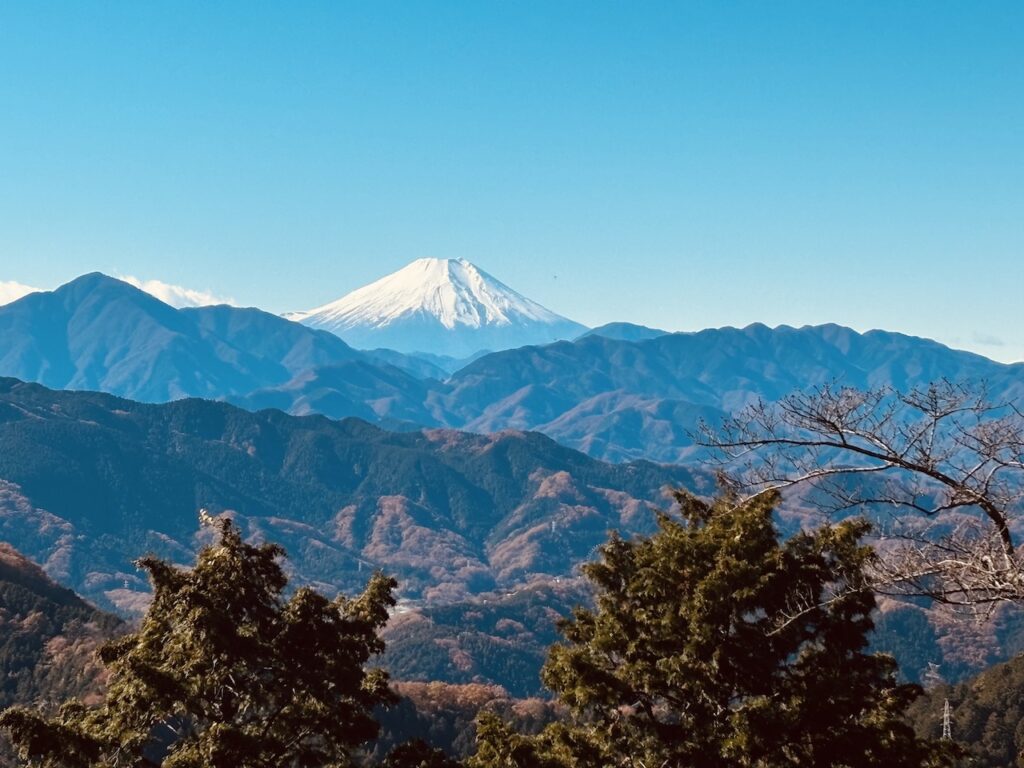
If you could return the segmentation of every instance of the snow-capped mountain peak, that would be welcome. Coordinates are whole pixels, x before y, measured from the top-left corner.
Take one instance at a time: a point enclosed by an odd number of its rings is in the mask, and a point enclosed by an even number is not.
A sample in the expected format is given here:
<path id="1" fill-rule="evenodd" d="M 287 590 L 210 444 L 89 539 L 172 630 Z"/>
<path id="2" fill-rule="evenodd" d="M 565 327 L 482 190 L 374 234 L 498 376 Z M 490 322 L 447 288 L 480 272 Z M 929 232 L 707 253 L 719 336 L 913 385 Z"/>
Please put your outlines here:
<path id="1" fill-rule="evenodd" d="M 406 352 L 425 352 L 455 356 L 467 356 L 484 349 L 494 350 L 553 341 L 578 335 L 584 327 L 547 309 L 524 296 L 464 259 L 422 258 L 333 302 L 308 311 L 289 314 L 288 318 L 310 326 L 330 331 L 357 347 L 387 347 Z"/>

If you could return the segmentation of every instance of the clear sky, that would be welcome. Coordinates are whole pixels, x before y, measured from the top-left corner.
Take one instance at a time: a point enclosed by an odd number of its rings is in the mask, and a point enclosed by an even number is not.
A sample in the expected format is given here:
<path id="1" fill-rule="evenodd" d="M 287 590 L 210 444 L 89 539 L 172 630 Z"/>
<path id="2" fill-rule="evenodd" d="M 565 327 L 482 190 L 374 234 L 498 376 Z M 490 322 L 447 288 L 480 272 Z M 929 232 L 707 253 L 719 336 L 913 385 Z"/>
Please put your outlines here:
<path id="1" fill-rule="evenodd" d="M 675 330 L 724 325 L 840 322 L 861 330 L 878 327 L 928 336 L 1003 360 L 1024 360 L 1024 3 L 1018 2 L 499 2 L 10 2 L 0 4 L 0 280 L 50 287 L 92 270 L 166 281 L 277 311 L 314 307 L 422 256 L 465 257 L 546 306 L 588 324 L 624 319 Z"/>

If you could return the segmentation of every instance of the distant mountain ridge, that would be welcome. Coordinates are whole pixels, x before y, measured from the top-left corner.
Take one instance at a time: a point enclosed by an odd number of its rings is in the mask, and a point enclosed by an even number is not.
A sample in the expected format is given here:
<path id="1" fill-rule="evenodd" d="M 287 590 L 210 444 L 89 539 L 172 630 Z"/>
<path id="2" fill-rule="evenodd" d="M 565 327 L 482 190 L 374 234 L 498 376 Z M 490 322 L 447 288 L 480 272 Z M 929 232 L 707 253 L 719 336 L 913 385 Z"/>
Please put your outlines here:
<path id="1" fill-rule="evenodd" d="M 665 335 L 671 332 L 636 324 L 625 322 L 611 322 L 590 330 L 576 339 L 588 336 L 600 336 L 611 339 L 623 341 L 642 341 Z"/>
<path id="2" fill-rule="evenodd" d="M 420 426 L 465 429 L 484 433 L 506 429 L 535 430 L 596 457 L 613 461 L 643 458 L 667 462 L 687 462 L 697 458 L 689 433 L 701 418 L 714 422 L 759 398 L 772 401 L 798 389 L 834 381 L 857 387 L 890 385 L 902 390 L 942 378 L 986 383 L 993 398 L 1024 401 L 1024 364 L 1005 365 L 928 340 L 884 331 L 861 333 L 836 325 L 769 328 L 763 325 L 668 334 L 628 324 L 605 326 L 574 340 L 522 347 L 480 356 L 449 374 L 459 363 L 450 358 L 413 356 L 385 348 L 359 352 L 333 335 L 258 310 L 220 306 L 177 310 L 120 281 L 93 273 L 51 292 L 33 294 L 0 309 L 0 374 L 63 389 L 98 390 L 150 403 L 192 397 L 226 400 L 252 410 L 275 408 L 298 415 L 321 413 L 335 419 L 354 416 L 398 430 Z"/>
<path id="3" fill-rule="evenodd" d="M 709 491 L 713 484 L 688 433 L 702 416 L 712 422 L 759 398 L 774 400 L 798 389 L 834 381 L 860 387 L 889 385 L 904 389 L 942 378 L 986 383 L 993 399 L 1024 402 L 1024 364 L 1005 365 L 924 339 L 884 331 L 856 332 L 840 326 L 722 328 L 675 334 L 617 322 L 567 341 L 502 350 L 467 362 L 382 349 L 357 351 L 333 335 L 261 311 L 222 306 L 177 310 L 122 282 L 93 273 L 51 292 L 34 294 L 0 309 L 0 372 L 60 389 L 96 389 L 162 405 L 144 404 L 97 393 L 56 391 L 10 379 L 0 380 L 0 538 L 11 542 L 60 580 L 102 605 L 137 614 L 148 598 L 144 581 L 129 561 L 147 549 L 184 564 L 206 540 L 196 524 L 195 509 L 232 510 L 248 535 L 282 542 L 291 554 L 294 577 L 326 591 L 355 588 L 377 566 L 400 577 L 405 596 L 421 601 L 396 628 L 390 662 L 412 677 L 444 672 L 452 680 L 490 679 L 522 693 L 536 691 L 536 668 L 554 626 L 549 622 L 573 593 L 577 564 L 590 558 L 609 528 L 644 532 L 671 485 Z M 1016 624 L 994 630 L 984 643 L 954 640 L 938 649 L 934 619 L 902 611 L 884 615 L 882 623 L 898 657 L 915 675 L 935 657 L 958 675 L 982 663 L 969 654 L 984 648 L 988 662 L 1024 637 Z"/>
<path id="4" fill-rule="evenodd" d="M 485 433 L 505 429 L 536 430 L 598 458 L 614 461 L 642 458 L 668 462 L 689 462 L 700 456 L 689 434 L 702 418 L 712 423 L 760 399 L 772 402 L 798 389 L 834 382 L 861 388 L 887 385 L 904 390 L 940 379 L 986 383 L 993 399 L 1024 401 L 1024 364 L 1005 365 L 971 353 L 952 350 L 936 342 L 885 331 L 861 333 L 836 325 L 770 328 L 758 325 L 662 335 L 630 342 L 590 333 L 575 341 L 503 351 L 481 357 L 455 372 L 444 382 L 427 382 L 410 400 L 406 418 Z M 336 417 L 345 413 L 331 411 L 330 393 L 318 379 L 315 389 L 293 382 L 284 397 L 281 388 L 269 388 L 232 400 L 248 408 L 277 407 L 304 413 L 306 407 Z"/>
<path id="5" fill-rule="evenodd" d="M 38 292 L 0 308 L 0 374 L 58 389 L 101 391 L 145 402 L 163 402 L 188 397 L 221 399 L 273 387 L 285 387 L 294 380 L 309 381 L 309 372 L 321 369 L 350 370 L 356 392 L 351 398 L 334 391 L 331 406 L 337 411 L 341 399 L 347 403 L 345 414 L 388 423 L 393 420 L 385 405 L 379 413 L 363 399 L 367 387 L 366 378 L 380 377 L 379 391 L 385 391 L 395 375 L 405 376 L 408 386 L 417 386 L 418 378 L 401 373 L 392 363 L 412 370 L 423 363 L 394 352 L 387 361 L 353 349 L 333 334 L 312 329 L 255 308 L 239 308 L 226 305 L 176 309 L 124 281 L 93 272 L 49 292 Z"/>
<path id="6" fill-rule="evenodd" d="M 584 326 L 549 310 L 524 296 L 464 259 L 442 259 L 424 258 L 412 262 L 403 268 L 326 305 L 304 312 L 290 313 L 285 317 L 315 328 L 331 331 L 359 349 L 386 348 L 408 353 L 424 353 L 464 358 L 486 350 L 499 350 L 572 338 L 587 330 Z"/>
<path id="7" fill-rule="evenodd" d="M 177 310 L 123 281 L 93 272 L 52 291 L 32 294 L 0 308 L 0 373 L 58 388 L 102 390 L 141 400 L 156 401 L 192 396 L 215 398 L 274 382 L 282 384 L 304 369 L 359 358 L 359 354 L 333 335 L 311 331 L 259 310 L 219 306 Z"/>

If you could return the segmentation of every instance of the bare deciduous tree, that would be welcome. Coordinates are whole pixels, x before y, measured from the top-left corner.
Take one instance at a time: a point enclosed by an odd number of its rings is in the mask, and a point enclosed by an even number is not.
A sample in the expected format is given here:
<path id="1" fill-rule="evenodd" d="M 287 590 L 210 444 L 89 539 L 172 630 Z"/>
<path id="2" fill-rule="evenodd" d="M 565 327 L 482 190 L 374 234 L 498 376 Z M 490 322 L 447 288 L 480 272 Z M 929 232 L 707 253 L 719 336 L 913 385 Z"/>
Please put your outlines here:
<path id="1" fill-rule="evenodd" d="M 990 400 L 984 388 L 943 381 L 902 393 L 888 387 L 866 390 L 830 385 L 791 395 L 776 403 L 758 402 L 718 426 L 701 424 L 696 442 L 712 449 L 723 463 L 724 476 L 742 500 L 774 490 L 799 492 L 829 513 L 840 514 L 862 509 L 878 520 L 880 510 L 889 509 L 889 521 L 879 527 L 879 555 L 875 576 L 880 590 L 927 595 L 947 603 L 978 606 L 1007 601 L 1024 601 L 1024 560 L 1017 548 L 1018 527 L 1024 524 L 1024 415 L 1016 403 Z"/>

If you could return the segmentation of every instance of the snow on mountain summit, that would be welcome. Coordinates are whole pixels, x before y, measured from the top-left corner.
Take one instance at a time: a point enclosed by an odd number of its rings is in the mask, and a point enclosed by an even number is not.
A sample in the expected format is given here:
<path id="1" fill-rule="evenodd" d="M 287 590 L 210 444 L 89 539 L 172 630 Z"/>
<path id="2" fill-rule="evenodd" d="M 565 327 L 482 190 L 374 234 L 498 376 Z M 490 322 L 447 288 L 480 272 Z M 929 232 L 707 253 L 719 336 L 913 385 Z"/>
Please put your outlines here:
<path id="1" fill-rule="evenodd" d="M 497 350 L 572 338 L 584 331 L 585 327 L 553 312 L 527 298 L 464 259 L 423 258 L 412 262 L 403 268 L 326 305 L 308 311 L 287 314 L 288 319 L 335 333 L 353 346 L 364 348 L 386 347 L 404 352 L 422 352 L 459 357 L 466 357 L 482 350 Z"/>
<path id="2" fill-rule="evenodd" d="M 511 289 L 465 260 L 424 258 L 414 261 L 400 270 L 352 292 L 339 300 L 302 314 L 301 322 L 314 318 L 320 327 L 342 329 L 361 324 L 387 325 L 410 313 L 423 312 L 435 317 L 445 328 L 452 329 L 458 326 L 477 328 L 488 325 L 508 325 L 522 318 L 544 322 L 554 322 L 563 319 Z"/>

